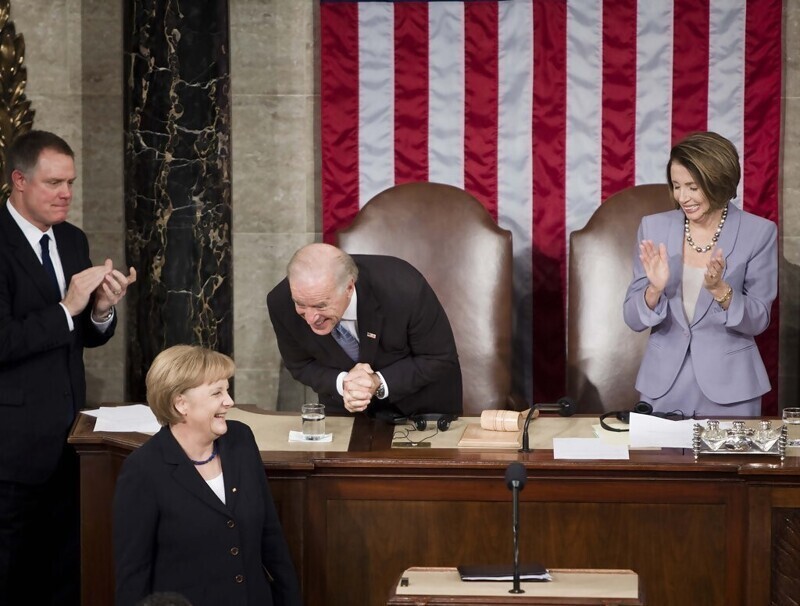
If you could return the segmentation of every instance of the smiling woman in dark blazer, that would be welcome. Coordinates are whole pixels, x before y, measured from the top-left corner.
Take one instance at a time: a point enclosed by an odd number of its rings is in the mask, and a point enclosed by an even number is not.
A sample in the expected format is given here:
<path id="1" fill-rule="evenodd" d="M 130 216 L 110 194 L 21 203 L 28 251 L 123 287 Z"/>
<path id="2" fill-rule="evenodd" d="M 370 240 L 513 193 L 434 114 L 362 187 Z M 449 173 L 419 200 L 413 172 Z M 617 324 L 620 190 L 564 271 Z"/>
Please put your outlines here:
<path id="1" fill-rule="evenodd" d="M 264 472 L 259 452 L 252 431 L 244 424 L 224 419 L 233 402 L 228 393 L 228 380 L 234 373 L 234 362 L 225 355 L 196 346 L 174 346 L 157 355 L 147 375 L 147 399 L 163 429 L 125 460 L 118 482 L 114 502 L 114 545 L 117 606 L 132 606 L 153 592 L 174 591 L 186 597 L 195 606 L 230 604 L 292 606 L 301 604 L 298 584 Z"/>

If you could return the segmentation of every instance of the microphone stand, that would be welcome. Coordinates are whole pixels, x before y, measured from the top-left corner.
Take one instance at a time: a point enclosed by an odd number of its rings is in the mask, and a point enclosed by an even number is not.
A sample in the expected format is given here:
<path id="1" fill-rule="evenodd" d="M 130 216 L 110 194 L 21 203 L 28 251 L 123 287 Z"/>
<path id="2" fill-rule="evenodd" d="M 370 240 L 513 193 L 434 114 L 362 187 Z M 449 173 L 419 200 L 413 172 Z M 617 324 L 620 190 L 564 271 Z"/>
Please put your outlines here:
<path id="1" fill-rule="evenodd" d="M 513 547 L 513 587 L 508 592 L 512 594 L 520 594 L 525 592 L 520 586 L 519 553 L 519 481 L 512 481 L 512 504 L 513 502 L 512 519 Z"/>
<path id="2" fill-rule="evenodd" d="M 531 422 L 535 412 L 538 410 L 536 405 L 534 403 L 530 408 L 525 421 L 523 429 L 522 442 L 522 446 L 517 452 L 524 453 L 528 453 L 532 452 L 530 446 L 529 436 L 528 434 L 529 426 Z"/>
<path id="3" fill-rule="evenodd" d="M 563 397 L 558 400 L 556 404 L 538 404 L 532 403 L 526 418 L 523 430 L 522 447 L 517 451 L 521 453 L 531 453 L 528 431 L 530 423 L 539 411 L 557 411 L 560 416 L 565 417 L 572 416 L 577 410 L 575 401 L 568 397 Z"/>

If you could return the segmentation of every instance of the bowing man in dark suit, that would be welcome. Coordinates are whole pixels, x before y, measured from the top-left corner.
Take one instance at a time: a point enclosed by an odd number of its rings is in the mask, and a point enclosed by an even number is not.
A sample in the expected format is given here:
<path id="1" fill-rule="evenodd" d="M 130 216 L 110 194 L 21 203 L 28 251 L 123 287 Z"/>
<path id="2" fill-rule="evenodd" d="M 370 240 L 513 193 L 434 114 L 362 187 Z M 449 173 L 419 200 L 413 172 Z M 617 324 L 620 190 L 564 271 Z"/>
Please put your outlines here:
<path id="1" fill-rule="evenodd" d="M 31 131 L 18 137 L 9 148 L 6 163 L 11 195 L 0 209 L 0 604 L 77 604 L 79 599 L 78 476 L 76 455 L 65 439 L 78 410 L 86 404 L 83 348 L 104 345 L 113 334 L 116 321 L 114 307 L 124 296 L 128 285 L 135 280 L 135 270 L 128 277 L 113 268 L 111 261 L 92 267 L 86 234 L 66 221 L 76 177 L 73 152 L 67 143 L 51 132 Z"/>
<path id="2" fill-rule="evenodd" d="M 407 415 L 426 413 L 460 414 L 462 407 L 462 387 L 461 372 L 453 334 L 446 314 L 432 289 L 423 276 L 407 262 L 394 257 L 367 255 L 350 255 L 328 244 L 311 244 L 297 251 L 288 265 L 286 278 L 269 293 L 267 300 L 270 317 L 285 365 L 295 378 L 315 390 L 331 412 L 367 412 Z"/>
<path id="3" fill-rule="evenodd" d="M 126 459 L 118 479 L 114 501 L 114 546 L 117 606 L 133 606 L 153 592 L 175 592 L 187 598 L 193 606 L 239 605 L 244 606 L 300 606 L 301 600 L 296 577 L 266 479 L 258 447 L 249 426 L 224 419 L 233 402 L 228 394 L 228 380 L 234 373 L 234 363 L 228 356 L 197 346 L 178 345 L 165 350 L 156 357 L 146 377 L 148 403 L 163 429 Z"/>

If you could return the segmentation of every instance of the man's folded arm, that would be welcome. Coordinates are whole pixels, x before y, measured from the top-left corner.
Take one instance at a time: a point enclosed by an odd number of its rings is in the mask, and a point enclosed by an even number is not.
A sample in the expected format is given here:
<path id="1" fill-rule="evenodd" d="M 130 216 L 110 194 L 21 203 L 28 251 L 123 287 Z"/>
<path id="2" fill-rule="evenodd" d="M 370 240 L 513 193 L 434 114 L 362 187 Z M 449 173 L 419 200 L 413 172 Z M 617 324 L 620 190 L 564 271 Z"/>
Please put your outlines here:
<path id="1" fill-rule="evenodd" d="M 278 315 L 273 313 L 271 308 L 269 308 L 273 328 L 276 334 L 278 347 L 285 366 L 295 380 L 309 387 L 319 394 L 331 395 L 336 399 L 343 402 L 341 395 L 337 392 L 336 385 L 337 377 L 343 369 L 333 368 L 322 364 L 308 354 L 304 348 L 296 344 L 295 338 L 285 327 Z"/>
<path id="2" fill-rule="evenodd" d="M 441 379 L 458 366 L 458 356 L 450 323 L 433 290 L 427 283 L 422 282 L 408 327 L 408 341 L 410 355 L 391 364 L 374 370 L 380 371 L 390 389 L 389 401 L 393 402 L 404 398 Z"/>

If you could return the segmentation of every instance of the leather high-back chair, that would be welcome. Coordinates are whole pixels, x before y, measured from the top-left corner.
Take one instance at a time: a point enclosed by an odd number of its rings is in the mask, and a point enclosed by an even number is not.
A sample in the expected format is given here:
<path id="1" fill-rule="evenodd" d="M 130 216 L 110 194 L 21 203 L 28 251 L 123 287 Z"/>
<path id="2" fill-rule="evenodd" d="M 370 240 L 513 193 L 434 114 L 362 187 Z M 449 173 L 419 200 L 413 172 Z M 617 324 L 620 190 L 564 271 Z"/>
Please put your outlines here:
<path id="1" fill-rule="evenodd" d="M 423 182 L 394 186 L 372 198 L 359 212 L 350 226 L 337 234 L 339 247 L 351 254 L 377 254 L 399 257 L 409 262 L 424 275 L 444 307 L 453 330 L 463 376 L 463 409 L 465 415 L 478 415 L 482 410 L 512 407 L 511 390 L 512 252 L 511 233 L 499 227 L 480 203 L 468 193 L 453 186 Z"/>
<path id="2" fill-rule="evenodd" d="M 567 391 L 577 402 L 580 413 L 601 412 L 611 410 L 630 410 L 639 399 L 634 385 L 649 333 L 635 333 L 623 321 L 622 307 L 627 288 L 632 278 L 633 257 L 639 224 L 643 216 L 673 209 L 674 203 L 668 186 L 652 184 L 632 187 L 611 196 L 596 210 L 585 227 L 572 233 L 570 239 L 568 298 L 568 350 Z"/>

